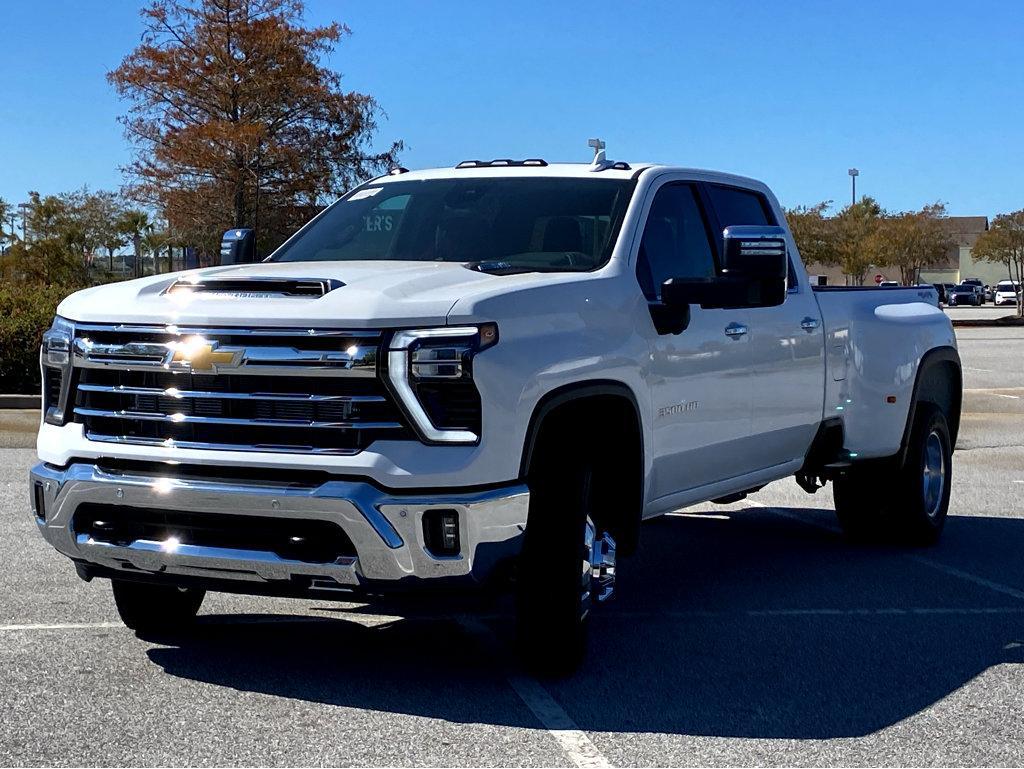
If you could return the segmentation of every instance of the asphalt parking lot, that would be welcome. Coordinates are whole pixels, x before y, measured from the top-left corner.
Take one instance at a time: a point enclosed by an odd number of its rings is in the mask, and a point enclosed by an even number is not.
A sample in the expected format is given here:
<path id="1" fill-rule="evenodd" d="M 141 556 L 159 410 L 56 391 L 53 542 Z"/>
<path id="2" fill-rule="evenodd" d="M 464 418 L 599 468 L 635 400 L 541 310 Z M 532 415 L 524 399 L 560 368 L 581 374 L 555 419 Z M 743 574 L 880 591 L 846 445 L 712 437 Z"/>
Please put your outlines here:
<path id="1" fill-rule="evenodd" d="M 810 497 L 786 480 L 734 505 L 695 507 L 647 524 L 639 557 L 623 563 L 618 597 L 594 616 L 589 661 L 574 678 L 540 682 L 517 672 L 504 645 L 512 627 L 500 604 L 483 616 L 393 617 L 342 604 L 210 595 L 196 630 L 173 643 L 148 643 L 120 626 L 105 582 L 84 583 L 38 536 L 27 508 L 26 473 L 34 458 L 31 449 L 0 448 L 0 763 L 36 765 L 606 765 L 781 764 L 1020 765 L 1024 759 L 1024 329 L 958 329 L 966 381 L 963 426 L 955 462 L 951 516 L 941 545 L 925 550 L 854 546 L 841 539 L 834 526 L 829 489 Z"/>

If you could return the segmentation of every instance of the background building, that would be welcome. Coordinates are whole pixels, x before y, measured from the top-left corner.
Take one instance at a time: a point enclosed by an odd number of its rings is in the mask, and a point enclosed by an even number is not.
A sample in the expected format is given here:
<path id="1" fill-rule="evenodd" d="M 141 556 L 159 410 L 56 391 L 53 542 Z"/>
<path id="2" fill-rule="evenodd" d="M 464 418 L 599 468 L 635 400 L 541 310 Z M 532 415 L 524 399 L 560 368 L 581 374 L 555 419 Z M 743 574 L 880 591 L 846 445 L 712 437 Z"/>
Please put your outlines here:
<path id="1" fill-rule="evenodd" d="M 987 285 L 992 285 L 1008 277 L 1002 265 L 988 262 L 976 261 L 972 258 L 972 249 L 979 236 L 988 229 L 988 219 L 984 216 L 948 217 L 956 244 L 949 252 L 947 259 L 944 263 L 921 271 L 922 282 L 937 283 L 957 283 L 966 278 L 979 278 Z"/>
<path id="2" fill-rule="evenodd" d="M 1000 264 L 973 260 L 972 249 L 979 236 L 988 229 L 988 218 L 984 216 L 953 216 L 947 218 L 955 242 L 941 263 L 921 271 L 921 281 L 927 283 L 957 283 L 966 278 L 979 278 L 986 284 L 991 285 L 1008 278 L 1005 267 Z M 840 267 L 811 264 L 807 266 L 809 274 L 825 276 L 828 285 L 846 285 L 847 279 Z M 899 268 L 877 267 L 869 270 L 866 282 L 870 284 L 876 274 L 881 274 L 885 280 L 900 280 Z"/>

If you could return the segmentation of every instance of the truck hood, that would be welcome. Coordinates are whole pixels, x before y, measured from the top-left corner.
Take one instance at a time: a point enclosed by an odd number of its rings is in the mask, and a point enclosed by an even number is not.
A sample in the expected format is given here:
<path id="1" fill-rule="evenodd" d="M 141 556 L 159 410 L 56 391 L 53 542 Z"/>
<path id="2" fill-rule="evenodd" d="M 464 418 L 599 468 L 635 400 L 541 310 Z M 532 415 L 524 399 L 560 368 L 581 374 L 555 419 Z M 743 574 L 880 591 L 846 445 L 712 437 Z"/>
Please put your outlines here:
<path id="1" fill-rule="evenodd" d="M 457 300 L 504 285 L 520 285 L 550 280 L 554 275 L 535 274 L 494 276 L 472 270 L 459 263 L 392 261 L 262 263 L 187 271 L 92 287 L 69 296 L 58 306 L 58 315 L 80 322 L 198 325 L 203 326 L 337 327 L 354 328 L 392 327 L 412 324 L 443 325 Z M 343 284 L 320 296 L 277 296 L 257 293 L 260 278 L 334 281 Z M 205 279 L 253 280 L 253 292 L 241 287 L 233 291 L 168 293 L 168 289 L 178 280 L 201 281 Z"/>

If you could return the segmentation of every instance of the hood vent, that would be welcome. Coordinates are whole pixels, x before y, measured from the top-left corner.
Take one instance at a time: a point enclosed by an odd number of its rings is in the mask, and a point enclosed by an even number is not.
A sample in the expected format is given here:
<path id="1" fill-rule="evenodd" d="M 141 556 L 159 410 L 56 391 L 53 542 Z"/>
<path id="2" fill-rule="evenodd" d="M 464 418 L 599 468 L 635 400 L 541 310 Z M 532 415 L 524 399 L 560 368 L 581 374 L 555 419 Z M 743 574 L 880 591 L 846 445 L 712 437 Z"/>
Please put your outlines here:
<path id="1" fill-rule="evenodd" d="M 301 278 L 240 277 L 236 278 L 207 278 L 194 281 L 180 278 L 167 289 L 168 294 L 202 293 L 223 294 L 238 298 L 287 297 L 321 297 L 345 284 L 337 279 Z"/>

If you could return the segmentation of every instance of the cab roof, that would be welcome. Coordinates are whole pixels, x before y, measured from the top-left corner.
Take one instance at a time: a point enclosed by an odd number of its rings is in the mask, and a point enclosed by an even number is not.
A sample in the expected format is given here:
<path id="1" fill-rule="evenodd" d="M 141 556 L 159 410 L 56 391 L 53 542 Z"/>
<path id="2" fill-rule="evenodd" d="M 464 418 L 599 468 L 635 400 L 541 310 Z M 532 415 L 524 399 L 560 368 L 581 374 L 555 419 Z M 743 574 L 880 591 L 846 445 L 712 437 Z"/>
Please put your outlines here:
<path id="1" fill-rule="evenodd" d="M 543 177 L 610 178 L 629 179 L 639 172 L 653 166 L 650 164 L 624 164 L 620 167 L 611 166 L 600 170 L 594 164 L 578 163 L 555 163 L 504 165 L 493 164 L 469 165 L 466 160 L 458 166 L 433 168 L 414 170 L 395 169 L 387 175 L 374 180 L 376 182 L 478 177 Z"/>
<path id="2" fill-rule="evenodd" d="M 548 163 L 535 158 L 527 161 L 464 161 L 457 166 L 411 170 L 396 168 L 388 174 L 372 180 L 374 184 L 396 181 L 413 181 L 436 179 L 515 177 L 592 178 L 630 179 L 649 171 L 680 173 L 706 179 L 711 178 L 724 182 L 738 183 L 743 186 L 764 187 L 763 183 L 754 179 L 723 172 L 673 166 L 647 162 L 604 161 L 603 165 L 587 163 Z"/>

